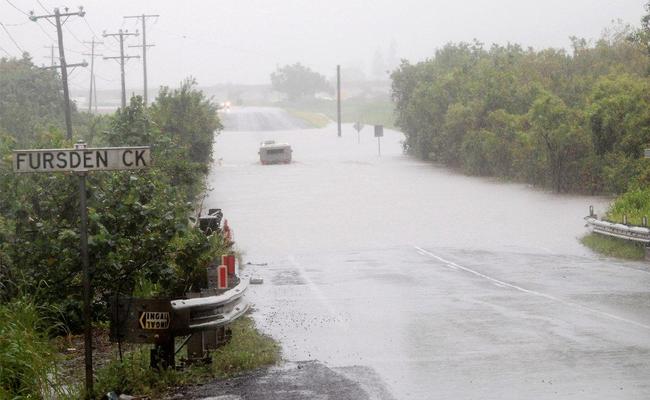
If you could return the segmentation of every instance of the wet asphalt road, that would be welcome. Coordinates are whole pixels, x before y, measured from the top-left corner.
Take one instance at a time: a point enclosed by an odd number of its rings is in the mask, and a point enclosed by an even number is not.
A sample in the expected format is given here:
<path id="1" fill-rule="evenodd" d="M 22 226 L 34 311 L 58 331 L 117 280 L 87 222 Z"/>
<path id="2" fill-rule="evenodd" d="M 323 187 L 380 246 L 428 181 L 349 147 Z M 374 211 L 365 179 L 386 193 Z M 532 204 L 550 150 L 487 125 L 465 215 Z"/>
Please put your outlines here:
<path id="1" fill-rule="evenodd" d="M 377 144 L 369 126 L 362 132 L 360 145 L 351 126 L 344 126 L 344 138 L 337 138 L 335 127 L 313 130 L 256 131 L 255 121 L 249 123 L 251 131 L 225 132 L 216 139 L 214 167 L 210 177 L 211 192 L 204 207 L 221 207 L 234 230 L 236 241 L 251 264 L 245 270 L 265 279 L 264 285 L 251 287 L 248 297 L 255 305 L 254 317 L 261 329 L 280 341 L 285 359 L 294 362 L 316 360 L 337 375 L 346 370 L 345 382 L 362 383 L 370 370 L 376 382 L 365 387 L 386 387 L 368 398 L 427 399 L 650 399 L 650 270 L 646 263 L 616 261 L 593 255 L 575 240 L 585 232 L 582 219 L 591 203 L 602 212 L 608 199 L 552 194 L 521 185 L 465 176 L 402 156 L 399 132 L 387 131 L 382 141 L 382 157 L 377 157 Z M 294 164 L 262 167 L 257 160 L 258 143 L 270 139 L 292 143 Z M 305 398 L 340 398 L 335 395 L 316 395 L 305 392 Z"/>

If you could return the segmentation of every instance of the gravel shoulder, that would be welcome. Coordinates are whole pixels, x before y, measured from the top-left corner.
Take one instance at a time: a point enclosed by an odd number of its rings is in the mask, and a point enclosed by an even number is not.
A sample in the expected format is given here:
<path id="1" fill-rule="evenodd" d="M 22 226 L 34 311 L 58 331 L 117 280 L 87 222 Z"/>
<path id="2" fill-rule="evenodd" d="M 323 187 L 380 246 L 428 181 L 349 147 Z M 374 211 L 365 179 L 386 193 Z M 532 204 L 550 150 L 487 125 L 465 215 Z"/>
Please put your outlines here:
<path id="1" fill-rule="evenodd" d="M 327 399 L 348 400 L 395 400 L 381 380 L 370 368 L 357 366 L 341 368 L 330 368 L 317 361 L 306 361 L 304 362 L 286 362 L 279 366 L 266 369 L 261 369 L 248 374 L 233 378 L 222 380 L 217 380 L 207 384 L 179 389 L 166 399 L 217 400 L 283 400 L 314 399 L 323 400 Z"/>

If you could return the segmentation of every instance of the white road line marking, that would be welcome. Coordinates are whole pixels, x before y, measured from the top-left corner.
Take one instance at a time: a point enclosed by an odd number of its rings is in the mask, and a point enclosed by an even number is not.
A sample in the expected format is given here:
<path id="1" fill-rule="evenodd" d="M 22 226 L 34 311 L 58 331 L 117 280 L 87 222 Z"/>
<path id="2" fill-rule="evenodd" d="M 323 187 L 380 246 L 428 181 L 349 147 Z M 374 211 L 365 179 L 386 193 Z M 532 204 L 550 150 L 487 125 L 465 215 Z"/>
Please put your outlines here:
<path id="1" fill-rule="evenodd" d="M 462 266 L 438 256 L 428 251 L 417 246 L 413 246 L 420 254 L 429 256 L 441 262 L 447 266 L 454 266 L 473 275 L 483 278 L 495 284 L 522 292 L 528 294 L 540 297 L 574 307 L 602 316 L 610 318 L 619 321 L 624 322 L 646 329 L 650 330 L 650 326 L 639 322 L 622 317 L 585 306 L 574 302 L 561 299 L 555 296 L 528 289 L 496 279 L 466 267 Z"/>

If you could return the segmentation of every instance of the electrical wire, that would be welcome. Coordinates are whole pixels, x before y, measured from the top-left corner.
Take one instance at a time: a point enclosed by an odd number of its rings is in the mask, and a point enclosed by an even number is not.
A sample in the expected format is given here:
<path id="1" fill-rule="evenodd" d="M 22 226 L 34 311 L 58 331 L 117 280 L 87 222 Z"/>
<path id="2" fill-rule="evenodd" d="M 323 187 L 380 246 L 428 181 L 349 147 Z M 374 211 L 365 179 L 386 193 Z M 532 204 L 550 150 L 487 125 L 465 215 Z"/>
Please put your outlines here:
<path id="1" fill-rule="evenodd" d="M 16 6 L 10 1 L 9 0 L 5 0 L 9 5 L 21 13 L 28 17 L 30 17 L 30 15 Z"/>
<path id="2" fill-rule="evenodd" d="M 2 22 L 0 22 L 0 24 L 9 37 L 10 39 L 13 43 L 21 52 L 21 53 L 25 53 L 25 52 L 18 44 Z"/>
<path id="3" fill-rule="evenodd" d="M 22 26 L 27 24 L 31 21 L 24 21 L 26 22 L 10 24 L 5 23 L 5 26 L 12 27 Z"/>
<path id="4" fill-rule="evenodd" d="M 100 75 L 95 72 L 94 74 L 96 78 L 98 78 L 106 82 L 116 82 L 119 80 L 117 79 L 112 79 L 106 78 L 101 75 Z"/>
<path id="5" fill-rule="evenodd" d="M 92 29 L 91 25 L 90 25 L 85 17 L 82 18 L 92 35 L 96 38 L 99 38 L 100 36 L 96 34 L 96 32 Z"/>
<path id="6" fill-rule="evenodd" d="M 43 33 L 54 43 L 55 43 L 58 41 L 52 37 L 43 27 L 37 20 L 36 23 L 37 25 Z"/>
<path id="7" fill-rule="evenodd" d="M 11 57 L 11 54 L 5 50 L 5 49 L 0 46 L 0 50 L 2 50 L 7 56 Z"/>
<path id="8" fill-rule="evenodd" d="M 46 13 L 50 13 L 50 11 L 42 4 L 40 0 L 36 0 L 37 2 Z"/>
<path id="9" fill-rule="evenodd" d="M 64 25 L 64 26 L 68 32 L 75 40 L 88 49 L 89 49 L 88 45 L 85 43 L 75 35 L 73 31 L 67 26 Z"/>

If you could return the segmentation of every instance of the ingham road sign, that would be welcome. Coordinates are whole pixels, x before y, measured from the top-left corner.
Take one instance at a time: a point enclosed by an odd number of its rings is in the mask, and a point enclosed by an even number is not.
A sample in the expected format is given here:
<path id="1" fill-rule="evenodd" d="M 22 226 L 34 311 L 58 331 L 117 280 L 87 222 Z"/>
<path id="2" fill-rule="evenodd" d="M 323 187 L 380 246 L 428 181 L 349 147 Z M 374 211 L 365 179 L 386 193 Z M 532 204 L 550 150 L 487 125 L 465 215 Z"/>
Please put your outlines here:
<path id="1" fill-rule="evenodd" d="M 110 170 L 128 170 L 148 168 L 151 162 L 150 146 L 138 147 L 91 148 L 79 149 L 51 149 L 17 150 L 13 152 L 13 170 L 17 173 L 58 172 L 74 171 L 78 172 Z"/>
<path id="2" fill-rule="evenodd" d="M 149 330 L 169 329 L 170 323 L 170 312 L 142 312 L 139 321 L 141 328 Z"/>

